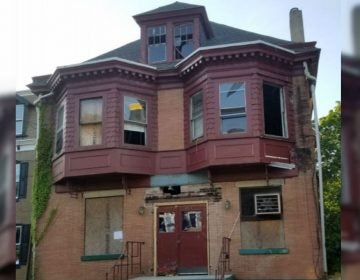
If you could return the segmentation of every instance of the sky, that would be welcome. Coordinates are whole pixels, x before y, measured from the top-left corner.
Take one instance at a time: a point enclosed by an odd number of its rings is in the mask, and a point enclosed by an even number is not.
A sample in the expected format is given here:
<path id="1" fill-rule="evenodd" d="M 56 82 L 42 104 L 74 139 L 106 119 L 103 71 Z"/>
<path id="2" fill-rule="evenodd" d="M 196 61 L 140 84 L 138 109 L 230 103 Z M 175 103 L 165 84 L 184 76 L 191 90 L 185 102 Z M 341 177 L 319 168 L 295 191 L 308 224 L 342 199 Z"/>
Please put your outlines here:
<path id="1" fill-rule="evenodd" d="M 10 41 L 15 43 L 15 57 L 11 60 L 10 56 L 6 56 L 0 60 L 10 60 L 11 67 L 15 67 L 15 77 L 14 81 L 16 90 L 23 90 L 31 81 L 31 77 L 41 75 L 53 73 L 57 66 L 79 63 L 121 46 L 140 37 L 140 30 L 132 16 L 173 2 L 176 0 L 138 0 L 134 1 L 114 0 L 15 0 L 10 8 L 15 13 L 15 17 L 8 20 L 15 26 L 15 34 L 10 34 Z M 180 0 L 184 2 L 205 6 L 210 20 L 238 28 L 283 39 L 290 40 L 289 21 L 289 10 L 295 6 L 302 10 L 303 16 L 306 41 L 317 41 L 317 47 L 321 48 L 320 60 L 316 92 L 319 116 L 324 116 L 334 106 L 336 101 L 340 99 L 340 56 L 342 45 L 341 9 L 340 0 L 255 0 L 248 1 L 232 0 L 221 1 L 216 0 Z"/>

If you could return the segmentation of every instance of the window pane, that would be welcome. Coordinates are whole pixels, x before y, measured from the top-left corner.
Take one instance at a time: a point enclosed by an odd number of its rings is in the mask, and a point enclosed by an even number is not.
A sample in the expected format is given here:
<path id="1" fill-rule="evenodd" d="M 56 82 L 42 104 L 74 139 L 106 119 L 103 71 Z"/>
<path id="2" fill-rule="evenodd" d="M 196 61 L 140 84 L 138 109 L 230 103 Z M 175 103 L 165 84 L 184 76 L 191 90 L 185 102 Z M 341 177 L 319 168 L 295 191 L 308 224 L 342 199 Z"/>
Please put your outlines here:
<path id="1" fill-rule="evenodd" d="M 80 128 L 80 145 L 83 146 L 93 145 L 97 145 L 101 144 L 102 140 L 102 125 L 100 124 L 87 124 L 85 125 L 81 125 Z"/>
<path id="2" fill-rule="evenodd" d="M 23 120 L 24 114 L 24 105 L 22 104 L 17 104 L 16 107 L 16 120 Z"/>
<path id="3" fill-rule="evenodd" d="M 235 84 L 222 84 L 220 87 L 220 104 L 221 108 L 245 107 L 245 92 L 242 84 L 238 83 L 233 83 Z M 224 92 L 223 89 L 227 89 Z"/>
<path id="4" fill-rule="evenodd" d="M 63 142 L 63 131 L 62 129 L 58 131 L 56 135 L 56 151 L 54 152 L 58 153 L 62 150 Z"/>
<path id="5" fill-rule="evenodd" d="M 183 231 L 194 232 L 200 231 L 202 230 L 201 213 L 200 211 L 188 211 L 186 212 L 182 212 L 182 229 Z"/>
<path id="6" fill-rule="evenodd" d="M 148 47 L 149 63 L 163 61 L 167 60 L 166 59 L 166 44 L 160 44 L 156 45 L 151 45 Z"/>
<path id="7" fill-rule="evenodd" d="M 124 120 L 136 122 L 145 124 L 146 122 L 146 104 L 144 101 L 131 97 L 129 97 L 125 96 L 124 101 Z"/>
<path id="8" fill-rule="evenodd" d="M 21 226 L 16 226 L 16 245 L 20 245 L 21 243 Z"/>
<path id="9" fill-rule="evenodd" d="M 194 118 L 197 116 L 202 115 L 202 111 L 203 97 L 201 92 L 196 94 L 191 97 L 191 117 Z"/>
<path id="10" fill-rule="evenodd" d="M 203 117 L 201 117 L 194 119 L 192 122 L 192 139 L 195 139 L 200 137 L 203 136 Z"/>
<path id="11" fill-rule="evenodd" d="M 16 165 L 16 182 L 20 182 L 20 173 L 21 165 L 22 164 L 18 163 Z"/>
<path id="12" fill-rule="evenodd" d="M 171 212 L 167 212 L 163 213 L 159 213 L 158 219 L 159 227 L 159 232 L 163 232 L 170 233 L 175 232 L 175 213 Z"/>
<path id="13" fill-rule="evenodd" d="M 23 131 L 23 122 L 22 120 L 20 121 L 16 121 L 16 135 L 22 135 Z"/>
<path id="14" fill-rule="evenodd" d="M 123 197 L 117 196 L 116 197 L 94 198 L 86 199 L 85 224 L 85 255 L 92 255 L 115 254 L 122 252 L 123 239 L 119 239 L 119 235 L 118 233 L 123 231 Z"/>
<path id="15" fill-rule="evenodd" d="M 57 119 L 57 131 L 58 129 L 63 127 L 64 109 L 64 106 L 63 108 L 62 106 L 58 112 Z"/>
<path id="16" fill-rule="evenodd" d="M 100 122 L 102 121 L 102 98 L 93 98 L 95 99 L 91 99 L 81 100 L 80 105 L 80 123 L 83 124 L 89 123 Z"/>
<path id="17" fill-rule="evenodd" d="M 222 132 L 226 134 L 227 133 L 231 133 L 244 132 L 246 129 L 246 117 L 241 117 L 234 117 L 222 118 L 221 121 Z"/>

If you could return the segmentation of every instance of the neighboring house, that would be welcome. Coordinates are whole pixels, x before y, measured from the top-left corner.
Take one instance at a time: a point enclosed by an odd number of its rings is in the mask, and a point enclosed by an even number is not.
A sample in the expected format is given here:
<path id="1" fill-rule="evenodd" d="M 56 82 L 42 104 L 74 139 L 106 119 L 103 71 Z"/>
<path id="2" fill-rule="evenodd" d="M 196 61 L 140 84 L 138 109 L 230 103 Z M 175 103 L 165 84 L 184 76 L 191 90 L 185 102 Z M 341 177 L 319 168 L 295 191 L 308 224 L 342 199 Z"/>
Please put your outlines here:
<path id="1" fill-rule="evenodd" d="M 37 120 L 36 109 L 33 103 L 36 98 L 36 96 L 29 91 L 20 91 L 16 93 L 16 164 L 15 168 L 16 196 L 16 252 L 17 256 L 16 265 L 16 279 L 27 279 L 28 267 L 30 255 L 30 235 L 31 213 L 31 189 L 33 169 L 35 164 L 35 150 L 37 130 Z"/>
<path id="2" fill-rule="evenodd" d="M 308 65 L 310 73 L 316 77 L 320 51 L 314 42 L 304 42 L 301 11 L 292 9 L 292 42 L 238 29 L 209 21 L 205 7 L 177 2 L 134 16 L 141 29 L 141 39 L 82 63 L 59 67 L 51 75 L 35 77 L 29 87 L 53 113 L 47 120 L 54 123 L 53 188 L 45 218 L 53 207 L 57 209 L 57 215 L 37 249 L 38 279 L 104 279 L 122 254 L 132 255 L 125 242 L 134 241 L 143 242 L 141 270 L 145 275 L 208 274 L 222 273 L 230 264 L 231 272 L 237 279 L 315 279 L 323 276 L 314 152 L 314 134 L 311 121 L 312 103 L 309 84 L 304 73 L 304 62 Z M 224 263 L 226 267 L 219 266 L 219 257 Z M 44 226 L 44 219 L 40 220 L 39 228 Z"/>

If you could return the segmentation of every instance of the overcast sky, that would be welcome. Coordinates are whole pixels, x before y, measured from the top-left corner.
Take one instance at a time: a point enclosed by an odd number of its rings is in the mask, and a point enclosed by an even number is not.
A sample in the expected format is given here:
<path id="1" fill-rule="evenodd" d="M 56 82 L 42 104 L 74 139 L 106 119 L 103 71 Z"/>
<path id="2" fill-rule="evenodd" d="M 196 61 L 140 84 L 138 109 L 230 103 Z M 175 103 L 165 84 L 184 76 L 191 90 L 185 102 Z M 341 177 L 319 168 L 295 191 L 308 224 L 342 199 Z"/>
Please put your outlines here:
<path id="1" fill-rule="evenodd" d="M 26 89 L 26 84 L 30 84 L 32 76 L 52 74 L 57 66 L 72 64 L 81 62 L 118 47 L 139 38 L 140 30 L 132 16 L 173 2 L 175 0 L 136 0 L 130 1 L 112 0 L 17 0 L 16 4 L 11 7 L 16 10 L 15 24 L 16 28 L 16 64 L 16 90 Z M 242 29 L 284 39 L 290 40 L 289 23 L 289 10 L 294 7 L 301 9 L 303 14 L 306 41 L 318 41 L 317 45 L 321 50 L 317 87 L 316 91 L 319 107 L 319 115 L 323 116 L 335 105 L 335 101 L 340 99 L 340 67 L 341 39 L 345 37 L 341 24 L 340 0 L 253 0 L 249 1 L 231 0 L 182 0 L 182 2 L 205 5 L 209 20 Z"/>

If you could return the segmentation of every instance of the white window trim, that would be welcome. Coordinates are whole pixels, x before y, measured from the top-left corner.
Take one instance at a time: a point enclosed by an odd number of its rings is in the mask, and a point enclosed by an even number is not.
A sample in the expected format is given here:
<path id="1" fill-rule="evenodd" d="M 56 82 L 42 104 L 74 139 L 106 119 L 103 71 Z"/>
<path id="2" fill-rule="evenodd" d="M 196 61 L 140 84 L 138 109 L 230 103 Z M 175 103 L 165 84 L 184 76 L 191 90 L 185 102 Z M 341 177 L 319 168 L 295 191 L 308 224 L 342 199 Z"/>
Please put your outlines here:
<path id="1" fill-rule="evenodd" d="M 230 82 L 223 82 L 219 83 L 219 88 L 218 92 L 219 100 L 219 106 L 220 126 L 220 133 L 223 135 L 228 135 L 229 133 L 224 133 L 223 130 L 221 122 L 224 116 L 225 117 L 245 117 L 246 119 L 246 129 L 242 132 L 230 133 L 231 134 L 235 134 L 246 133 L 248 129 L 247 124 L 247 107 L 246 88 L 246 83 L 243 81 L 232 81 L 234 82 L 228 81 Z M 226 84 L 229 83 L 239 83 L 243 84 L 244 90 L 244 106 L 242 107 L 227 107 L 223 109 L 228 109 L 244 108 L 244 113 L 239 113 L 223 115 L 222 116 L 221 111 L 223 108 L 221 106 L 221 96 L 222 90 L 221 92 L 220 88 L 222 84 Z"/>
<path id="2" fill-rule="evenodd" d="M 190 97 L 190 122 L 191 136 L 191 140 L 195 140 L 201 137 L 203 137 L 204 133 L 204 129 L 203 108 L 203 98 L 204 96 L 202 91 L 198 91 Z M 201 113 L 193 117 L 193 98 L 197 95 L 202 95 Z M 203 130 L 202 134 L 196 137 L 195 136 L 195 126 L 194 124 L 195 120 L 200 119 L 198 118 L 202 118 L 202 124 Z"/>

